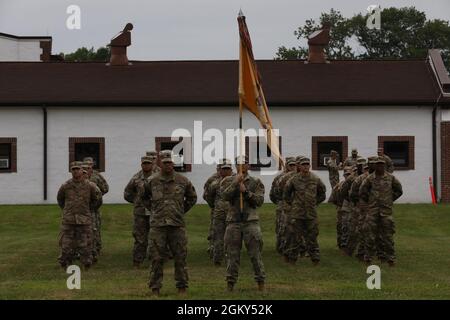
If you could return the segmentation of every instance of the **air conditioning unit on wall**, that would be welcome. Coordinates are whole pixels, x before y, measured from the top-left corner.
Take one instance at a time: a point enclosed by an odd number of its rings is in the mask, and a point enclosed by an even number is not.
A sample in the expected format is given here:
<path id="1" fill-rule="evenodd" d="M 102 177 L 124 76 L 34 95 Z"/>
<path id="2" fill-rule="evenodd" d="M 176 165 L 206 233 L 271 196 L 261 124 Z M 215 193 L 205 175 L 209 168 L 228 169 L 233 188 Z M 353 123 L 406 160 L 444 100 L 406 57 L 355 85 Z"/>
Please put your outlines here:
<path id="1" fill-rule="evenodd" d="M 7 159 L 2 158 L 4 159 L 0 159 L 0 169 L 5 169 L 9 168 L 9 159 L 5 158 Z"/>

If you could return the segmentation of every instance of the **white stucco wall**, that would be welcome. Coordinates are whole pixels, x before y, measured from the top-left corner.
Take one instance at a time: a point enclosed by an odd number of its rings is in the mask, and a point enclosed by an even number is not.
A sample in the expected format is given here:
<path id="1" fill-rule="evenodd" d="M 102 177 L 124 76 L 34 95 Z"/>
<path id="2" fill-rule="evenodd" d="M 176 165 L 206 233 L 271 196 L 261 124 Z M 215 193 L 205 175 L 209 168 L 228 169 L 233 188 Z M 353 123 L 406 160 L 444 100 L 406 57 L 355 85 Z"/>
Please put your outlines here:
<path id="1" fill-rule="evenodd" d="M 40 47 L 40 39 L 16 39 L 5 37 L 0 36 L 0 61 L 40 61 L 40 55 L 42 54 L 42 50 Z"/>
<path id="2" fill-rule="evenodd" d="M 185 128 L 193 132 L 194 120 L 203 120 L 203 131 L 212 128 L 223 130 L 235 128 L 239 122 L 237 108 L 225 107 L 203 107 L 193 108 L 181 107 L 159 108 L 152 107 L 146 108 L 131 107 L 113 108 L 60 108 L 53 107 L 48 109 L 48 202 L 55 203 L 58 187 L 70 177 L 68 170 L 68 137 L 105 137 L 106 178 L 110 186 L 110 191 L 104 198 L 105 203 L 123 203 L 123 188 L 133 174 L 139 170 L 139 160 L 145 151 L 155 149 L 155 136 L 170 136 L 174 129 Z M 271 114 L 274 125 L 280 128 L 283 141 L 282 149 L 284 155 L 294 155 L 303 154 L 311 157 L 311 136 L 348 136 L 349 149 L 357 147 L 361 156 L 369 156 L 376 153 L 378 135 L 408 135 L 415 136 L 415 171 L 397 171 L 395 174 L 403 184 L 404 194 L 400 202 L 429 202 L 428 176 L 432 176 L 432 140 L 430 115 L 431 108 L 409 107 L 271 107 Z M 45 203 L 42 199 L 42 157 L 42 113 L 41 109 L 0 108 L 0 137 L 18 137 L 18 174 L 0 174 L 0 189 L 5 191 L 0 195 L 0 203 Z M 195 185 L 201 202 L 202 185 L 215 169 L 214 165 L 193 165 L 193 171 L 185 174 Z M 259 128 L 257 121 L 250 115 L 245 115 L 244 128 Z M 266 187 L 266 201 L 268 196 L 273 176 L 260 176 Z M 317 172 L 331 192 L 326 170 Z"/>

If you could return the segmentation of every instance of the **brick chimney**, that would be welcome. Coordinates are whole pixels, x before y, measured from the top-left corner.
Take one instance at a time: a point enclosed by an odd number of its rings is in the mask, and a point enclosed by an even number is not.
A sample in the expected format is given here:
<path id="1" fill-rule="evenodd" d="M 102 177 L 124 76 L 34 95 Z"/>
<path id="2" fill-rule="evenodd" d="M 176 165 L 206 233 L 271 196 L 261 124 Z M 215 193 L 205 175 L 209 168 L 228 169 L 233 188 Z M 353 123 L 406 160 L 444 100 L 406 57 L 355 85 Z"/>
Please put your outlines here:
<path id="1" fill-rule="evenodd" d="M 325 47 L 329 44 L 330 36 L 330 23 L 324 23 L 322 29 L 314 32 L 308 37 L 309 52 L 308 61 L 310 63 L 327 63 L 325 51 Z"/>
<path id="2" fill-rule="evenodd" d="M 127 66 L 131 64 L 128 60 L 127 55 L 127 47 L 131 45 L 131 30 L 133 29 L 133 25 L 130 23 L 128 23 L 123 30 L 112 39 L 109 45 L 111 49 L 110 61 L 108 65 L 115 66 Z"/>

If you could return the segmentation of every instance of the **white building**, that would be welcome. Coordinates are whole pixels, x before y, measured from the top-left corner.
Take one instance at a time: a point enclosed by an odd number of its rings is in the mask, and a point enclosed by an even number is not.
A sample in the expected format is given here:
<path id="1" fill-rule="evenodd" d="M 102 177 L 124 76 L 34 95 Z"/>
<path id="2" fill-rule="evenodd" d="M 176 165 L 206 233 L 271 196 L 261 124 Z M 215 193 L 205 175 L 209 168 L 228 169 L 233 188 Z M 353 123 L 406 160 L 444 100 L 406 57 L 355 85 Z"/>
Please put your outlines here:
<path id="1" fill-rule="evenodd" d="M 30 61 L 34 62 L 45 61 L 50 61 L 51 55 L 52 38 L 47 36 L 18 36 L 2 33 L 0 33 L 0 61 Z"/>
<path id="2" fill-rule="evenodd" d="M 25 204 L 55 203 L 58 187 L 69 178 L 69 162 L 87 155 L 93 156 L 110 185 L 110 191 L 104 198 L 104 203 L 123 203 L 123 188 L 134 173 L 139 170 L 141 156 L 147 151 L 173 147 L 170 137 L 175 129 L 184 128 L 195 135 L 193 121 L 202 121 L 203 134 L 207 129 L 216 128 L 225 134 L 225 129 L 235 129 L 238 125 L 238 61 L 132 61 L 124 64 L 50 62 L 40 63 L 0 62 L 0 204 Z M 274 126 L 280 129 L 282 152 L 284 156 L 303 154 L 311 158 L 313 170 L 324 180 L 330 193 L 328 173 L 321 164 L 332 148 L 338 151 L 344 159 L 354 147 L 363 157 L 374 155 L 381 145 L 397 164 L 395 174 L 403 184 L 404 192 L 400 202 L 430 202 L 429 177 L 434 178 L 439 199 L 450 202 L 450 110 L 449 79 L 438 51 L 430 51 L 430 57 L 421 60 L 383 61 L 331 61 L 327 63 L 308 63 L 304 61 L 257 61 Z M 201 201 L 203 183 L 215 170 L 215 164 L 185 164 L 182 169 L 195 186 Z M 260 128 L 255 118 L 247 112 L 243 128 Z M 266 187 L 267 202 L 273 176 L 260 175 Z M 185 139 L 186 145 L 193 147 L 194 140 Z M 257 169 L 250 174 L 261 175 Z M 203 142 L 204 148 L 211 142 Z"/>

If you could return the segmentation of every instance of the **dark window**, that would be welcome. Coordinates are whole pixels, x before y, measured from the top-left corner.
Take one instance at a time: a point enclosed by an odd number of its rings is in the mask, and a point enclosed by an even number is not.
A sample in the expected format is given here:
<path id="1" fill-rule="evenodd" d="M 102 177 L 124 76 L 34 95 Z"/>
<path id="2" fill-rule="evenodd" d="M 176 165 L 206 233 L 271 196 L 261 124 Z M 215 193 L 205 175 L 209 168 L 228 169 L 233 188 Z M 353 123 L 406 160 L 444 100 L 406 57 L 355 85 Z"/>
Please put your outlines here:
<path id="1" fill-rule="evenodd" d="M 175 153 L 173 155 L 174 163 L 174 167 L 175 171 L 180 172 L 192 172 L 192 167 L 190 159 L 187 159 L 187 152 L 185 152 L 185 147 L 190 147 L 190 139 L 186 138 L 180 138 L 174 141 L 173 141 L 171 137 L 156 137 L 155 140 L 156 151 L 159 152 L 163 150 L 171 150 Z M 179 143 L 183 141 L 183 145 Z M 176 148 L 176 150 L 173 149 Z"/>
<path id="2" fill-rule="evenodd" d="M 94 167 L 95 171 L 100 169 L 99 165 L 100 153 L 100 143 L 75 143 L 75 161 L 83 161 L 84 158 L 88 157 L 92 157 L 94 161 Z"/>
<path id="3" fill-rule="evenodd" d="M 88 157 L 92 157 L 94 161 L 94 169 L 101 172 L 105 172 L 105 139 L 96 137 L 70 137 L 69 140 L 69 163 L 75 161 L 83 161 L 84 158 Z"/>
<path id="4" fill-rule="evenodd" d="M 331 156 L 331 150 L 335 150 L 338 154 L 337 162 L 341 162 L 347 157 L 348 145 L 348 138 L 345 136 L 312 136 L 312 157 L 311 161 L 313 170 L 326 170 L 326 163 Z"/>
<path id="5" fill-rule="evenodd" d="M 389 156 L 392 160 L 394 164 L 395 167 L 408 167 L 409 163 L 409 154 L 408 150 L 409 148 L 409 144 L 408 142 L 404 142 L 385 141 L 384 144 L 384 150 L 385 154 Z"/>
<path id="6" fill-rule="evenodd" d="M 0 146 L 0 171 L 9 171 L 11 167 L 11 144 L 9 143 L 1 143 Z"/>
<path id="7" fill-rule="evenodd" d="M 379 136 L 378 139 L 378 147 L 383 149 L 384 153 L 392 159 L 394 166 L 394 170 L 414 170 L 414 136 Z"/>
<path id="8" fill-rule="evenodd" d="M 0 138 L 0 173 L 6 173 L 17 172 L 17 138 Z"/>
<path id="9" fill-rule="evenodd" d="M 343 143 L 341 142 L 336 141 L 334 142 L 318 142 L 317 148 L 318 152 L 318 168 L 321 169 L 326 169 L 326 162 L 330 159 L 331 155 L 331 151 L 334 150 L 338 152 L 338 156 L 337 163 L 341 162 L 342 156 L 343 147 Z"/>
<path id="10" fill-rule="evenodd" d="M 273 164 L 272 154 L 271 150 L 267 144 L 265 137 L 256 136 L 256 137 L 246 137 L 245 145 L 246 143 L 246 154 L 249 159 L 250 166 L 250 170 L 258 171 L 262 168 L 271 168 Z M 279 140 L 279 146 L 280 154 L 282 151 L 282 140 L 280 135 Z M 281 169 L 281 164 L 279 164 L 279 169 Z"/>

